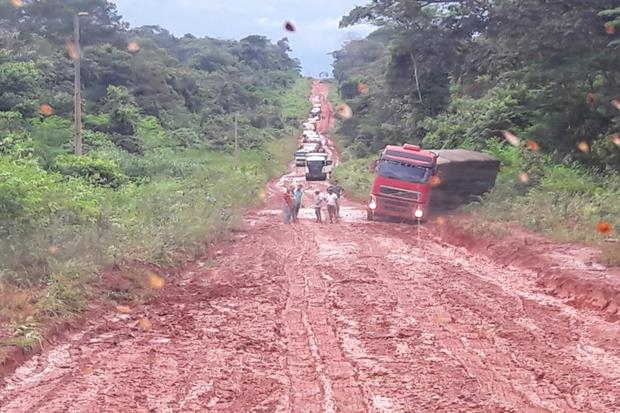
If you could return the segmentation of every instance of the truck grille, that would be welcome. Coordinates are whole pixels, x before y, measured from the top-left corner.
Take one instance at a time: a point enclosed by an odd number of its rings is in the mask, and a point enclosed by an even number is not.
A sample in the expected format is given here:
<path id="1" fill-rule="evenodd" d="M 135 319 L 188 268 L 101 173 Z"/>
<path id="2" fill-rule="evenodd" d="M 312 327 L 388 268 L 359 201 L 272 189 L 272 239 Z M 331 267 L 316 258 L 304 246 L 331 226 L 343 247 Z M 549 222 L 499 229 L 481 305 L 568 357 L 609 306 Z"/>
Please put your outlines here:
<path id="1" fill-rule="evenodd" d="M 377 205 L 377 211 L 389 211 L 395 215 L 410 217 L 414 208 L 414 202 L 408 200 L 391 198 L 387 197 L 376 197 Z"/>
<path id="2" fill-rule="evenodd" d="M 406 198 L 406 199 L 415 201 L 419 200 L 420 193 L 416 191 L 412 191 L 381 185 L 379 188 L 379 193 L 386 195 L 391 196 L 402 198 Z"/>

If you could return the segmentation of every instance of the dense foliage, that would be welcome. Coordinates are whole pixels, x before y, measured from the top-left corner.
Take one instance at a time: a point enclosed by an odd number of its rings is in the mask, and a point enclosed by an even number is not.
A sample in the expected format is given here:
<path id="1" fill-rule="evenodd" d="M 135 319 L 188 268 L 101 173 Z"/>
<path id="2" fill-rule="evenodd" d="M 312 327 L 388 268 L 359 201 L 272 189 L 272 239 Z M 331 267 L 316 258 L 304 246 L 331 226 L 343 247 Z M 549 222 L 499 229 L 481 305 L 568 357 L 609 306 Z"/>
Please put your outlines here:
<path id="1" fill-rule="evenodd" d="M 466 146 L 485 149 L 486 141 L 501 136 L 501 130 L 509 130 L 517 135 L 537 142 L 540 149 L 560 160 L 575 160 L 599 170 L 620 170 L 620 152 L 616 137 L 620 130 L 620 111 L 611 102 L 620 97 L 620 37 L 620 11 L 615 0 L 554 0 L 542 2 L 534 0 L 436 1 L 400 0 L 376 0 L 365 6 L 356 7 L 340 22 L 343 26 L 363 22 L 378 24 L 378 30 L 362 40 L 352 41 L 335 53 L 334 73 L 342 96 L 352 108 L 355 117 L 342 122 L 340 132 L 354 155 L 363 156 L 376 152 L 387 142 L 417 142 L 433 148 Z"/>

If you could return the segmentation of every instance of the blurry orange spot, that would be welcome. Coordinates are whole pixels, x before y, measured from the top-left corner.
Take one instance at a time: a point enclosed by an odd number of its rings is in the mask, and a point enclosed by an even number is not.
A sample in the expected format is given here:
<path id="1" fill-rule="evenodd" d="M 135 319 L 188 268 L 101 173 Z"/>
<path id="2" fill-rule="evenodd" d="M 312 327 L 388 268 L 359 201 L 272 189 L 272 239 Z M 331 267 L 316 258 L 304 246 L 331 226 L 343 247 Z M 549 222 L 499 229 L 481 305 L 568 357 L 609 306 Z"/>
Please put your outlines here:
<path id="1" fill-rule="evenodd" d="M 261 200 L 265 200 L 267 196 L 266 192 L 263 190 L 261 190 L 258 195 Z"/>
<path id="2" fill-rule="evenodd" d="M 138 42 L 134 41 L 130 41 L 127 46 L 127 50 L 132 53 L 138 52 L 140 50 L 140 46 Z"/>
<path id="3" fill-rule="evenodd" d="M 618 110 L 620 110 L 620 100 L 618 99 L 613 99 L 611 102 L 612 105 Z"/>
<path id="4" fill-rule="evenodd" d="M 440 185 L 441 183 L 442 182 L 440 177 L 436 175 L 435 175 L 431 177 L 430 181 L 431 187 L 435 187 Z"/>
<path id="5" fill-rule="evenodd" d="M 117 305 L 116 308 L 117 311 L 121 313 L 131 313 L 132 311 L 130 307 L 129 306 L 121 305 Z"/>
<path id="6" fill-rule="evenodd" d="M 19 8 L 23 6 L 23 1 L 21 0 L 10 0 L 10 4 L 14 7 Z"/>
<path id="7" fill-rule="evenodd" d="M 605 24 L 605 30 L 607 34 L 615 34 L 616 30 L 615 26 L 613 23 L 609 22 Z"/>
<path id="8" fill-rule="evenodd" d="M 615 145 L 620 147 L 620 134 L 614 134 L 609 137 L 609 140 Z"/>
<path id="9" fill-rule="evenodd" d="M 363 94 L 368 93 L 369 89 L 368 85 L 364 83 L 360 83 L 358 86 L 358 89 L 359 93 Z"/>
<path id="10" fill-rule="evenodd" d="M 93 368 L 89 366 L 85 366 L 87 367 L 84 367 L 80 370 L 83 375 L 89 375 L 93 373 Z"/>
<path id="11" fill-rule="evenodd" d="M 529 176 L 525 171 L 524 173 L 523 171 L 518 173 L 518 178 L 520 182 L 525 183 L 529 182 Z"/>
<path id="12" fill-rule="evenodd" d="M 612 226 L 610 223 L 603 221 L 602 221 L 597 224 L 597 231 L 602 234 L 605 235 L 609 235 L 612 231 Z"/>
<path id="13" fill-rule="evenodd" d="M 66 50 L 69 56 L 72 60 L 77 60 L 80 58 L 80 54 L 77 47 L 73 41 L 72 40 L 68 40 L 65 44 Z"/>
<path id="14" fill-rule="evenodd" d="M 55 245 L 50 245 L 48 248 L 48 252 L 52 253 L 50 254 L 55 254 L 59 251 L 59 247 Z"/>
<path id="15" fill-rule="evenodd" d="M 589 152 L 590 148 L 588 143 L 586 141 L 582 141 L 577 144 L 577 148 L 582 152 L 585 153 Z"/>
<path id="16" fill-rule="evenodd" d="M 294 26 L 291 22 L 287 21 L 286 23 L 285 21 L 284 27 L 286 31 L 293 32 L 295 31 L 295 27 Z"/>
<path id="17" fill-rule="evenodd" d="M 336 110 L 337 113 L 341 118 L 346 119 L 350 119 L 352 116 L 352 111 L 350 107 L 346 104 L 342 103 L 342 104 L 337 105 Z"/>
<path id="18" fill-rule="evenodd" d="M 586 103 L 591 106 L 595 104 L 596 100 L 596 98 L 594 94 L 592 93 L 588 93 L 586 96 Z"/>
<path id="19" fill-rule="evenodd" d="M 445 217 L 439 216 L 441 217 L 437 217 L 436 222 L 439 225 L 445 225 L 447 221 Z"/>
<path id="20" fill-rule="evenodd" d="M 506 130 L 503 130 L 501 131 L 504 137 L 510 144 L 514 146 L 518 146 L 520 141 L 518 137 L 517 137 L 512 133 L 511 132 Z"/>
<path id="21" fill-rule="evenodd" d="M 139 320 L 138 324 L 139 328 L 145 331 L 150 331 L 152 328 L 152 324 L 148 319 L 144 318 L 143 318 Z"/>
<path id="22" fill-rule="evenodd" d="M 45 116 L 49 116 L 53 114 L 53 108 L 48 104 L 42 104 L 41 106 L 40 104 L 39 111 L 40 113 Z"/>
<path id="23" fill-rule="evenodd" d="M 536 152 L 539 150 L 539 146 L 538 143 L 532 140 L 527 140 L 526 143 L 526 147 L 530 150 L 534 152 Z"/>
<path id="24" fill-rule="evenodd" d="M 148 276 L 148 282 L 150 287 L 154 289 L 161 289 L 165 285 L 165 281 L 163 277 L 160 276 L 153 273 L 149 273 Z"/>

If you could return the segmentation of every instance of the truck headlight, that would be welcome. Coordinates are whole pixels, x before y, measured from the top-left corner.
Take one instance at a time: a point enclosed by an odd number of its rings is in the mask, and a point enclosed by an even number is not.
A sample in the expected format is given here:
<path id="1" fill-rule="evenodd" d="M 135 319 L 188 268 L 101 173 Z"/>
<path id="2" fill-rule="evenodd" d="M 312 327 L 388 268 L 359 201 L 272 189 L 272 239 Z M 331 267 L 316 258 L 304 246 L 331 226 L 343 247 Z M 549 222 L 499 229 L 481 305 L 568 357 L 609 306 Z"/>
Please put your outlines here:
<path id="1" fill-rule="evenodd" d="M 423 214 L 423 211 L 420 209 L 416 209 L 414 213 L 415 217 L 419 219 L 422 218 Z"/>

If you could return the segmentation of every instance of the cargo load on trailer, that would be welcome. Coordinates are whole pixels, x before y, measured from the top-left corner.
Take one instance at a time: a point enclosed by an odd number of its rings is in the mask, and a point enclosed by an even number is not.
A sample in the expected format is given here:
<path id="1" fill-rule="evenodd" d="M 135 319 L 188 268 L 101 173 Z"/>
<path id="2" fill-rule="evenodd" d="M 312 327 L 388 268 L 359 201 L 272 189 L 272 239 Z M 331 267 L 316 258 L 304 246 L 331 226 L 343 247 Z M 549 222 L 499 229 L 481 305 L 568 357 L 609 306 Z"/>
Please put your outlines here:
<path id="1" fill-rule="evenodd" d="M 445 150 L 432 150 L 437 156 L 437 176 L 430 201 L 432 210 L 440 210 L 451 209 L 463 204 L 470 202 L 488 192 L 493 188 L 500 166 L 500 161 L 485 153 L 461 149 L 449 149 Z"/>
<path id="2" fill-rule="evenodd" d="M 493 188 L 499 168 L 499 161 L 488 155 L 478 152 L 459 149 L 453 150 L 425 150 L 415 145 L 406 144 L 401 146 L 388 145 L 381 153 L 375 169 L 375 177 L 371 190 L 367 217 L 371 220 L 379 216 L 413 219 L 426 217 L 431 207 L 435 210 L 453 208 L 487 192 Z"/>

